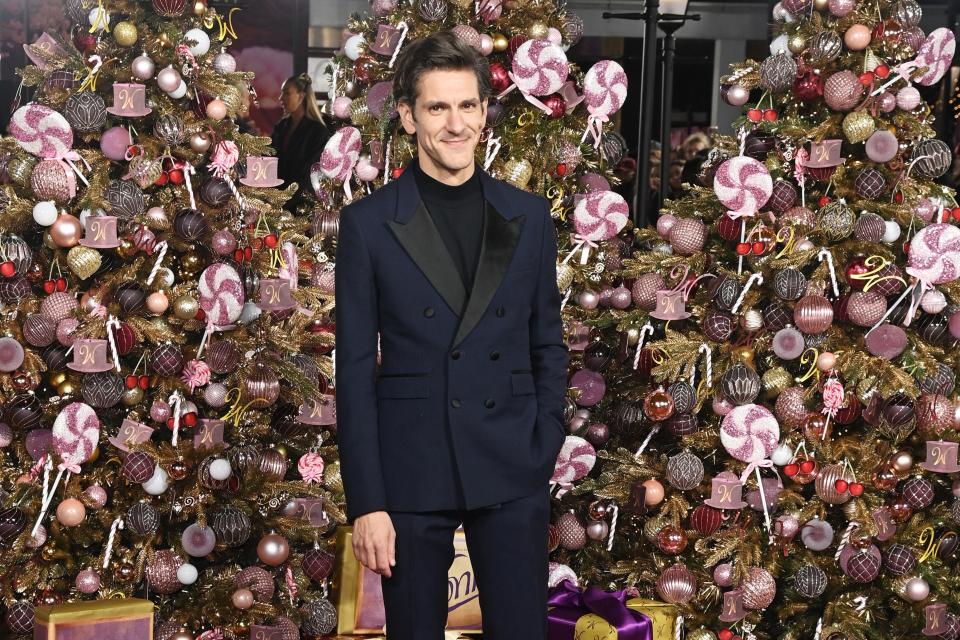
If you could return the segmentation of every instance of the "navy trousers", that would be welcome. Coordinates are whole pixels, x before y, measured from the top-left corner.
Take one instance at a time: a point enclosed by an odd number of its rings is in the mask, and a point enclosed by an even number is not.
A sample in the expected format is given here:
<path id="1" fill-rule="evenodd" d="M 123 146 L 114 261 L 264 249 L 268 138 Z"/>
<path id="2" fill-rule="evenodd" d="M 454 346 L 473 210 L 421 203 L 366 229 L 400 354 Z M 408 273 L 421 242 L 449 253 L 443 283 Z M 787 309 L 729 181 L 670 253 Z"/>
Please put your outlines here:
<path id="1" fill-rule="evenodd" d="M 546 614 L 548 563 L 547 537 L 550 509 L 549 491 L 547 486 L 529 496 L 481 509 L 428 512 L 424 513 L 390 512 L 396 535 L 396 566 L 392 568 L 392 578 L 382 580 L 388 640 L 443 640 L 447 612 L 448 584 L 447 575 L 454 558 L 453 536 L 462 523 L 479 593 L 484 640 L 546 640 Z"/>

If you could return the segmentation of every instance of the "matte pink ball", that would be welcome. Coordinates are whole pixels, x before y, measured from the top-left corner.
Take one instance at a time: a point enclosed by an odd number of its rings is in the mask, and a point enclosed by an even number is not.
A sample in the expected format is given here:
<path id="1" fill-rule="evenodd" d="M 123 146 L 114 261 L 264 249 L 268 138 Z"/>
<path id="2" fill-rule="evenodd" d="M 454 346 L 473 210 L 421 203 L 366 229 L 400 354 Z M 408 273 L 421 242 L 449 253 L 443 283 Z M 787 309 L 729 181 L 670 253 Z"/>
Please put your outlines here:
<path id="1" fill-rule="evenodd" d="M 646 506 L 654 506 L 663 501 L 665 494 L 663 485 L 655 479 L 650 479 L 642 483 L 646 490 L 644 499 Z"/>
<path id="2" fill-rule="evenodd" d="M 130 136 L 127 130 L 120 126 L 114 126 L 107 130 L 101 134 L 100 143 L 101 150 L 105 157 L 114 161 L 123 161 L 125 158 L 126 150 L 130 143 Z"/>
<path id="3" fill-rule="evenodd" d="M 867 48 L 871 40 L 871 33 L 869 28 L 861 24 L 855 24 L 848 28 L 844 35 L 844 42 L 849 49 L 856 51 L 861 51 Z"/>
<path id="4" fill-rule="evenodd" d="M 732 106 L 743 106 L 749 99 L 750 93 L 743 85 L 731 85 L 725 95 L 726 102 Z"/>
<path id="5" fill-rule="evenodd" d="M 599 296 L 597 293 L 590 291 L 582 291 L 578 297 L 578 303 L 581 308 L 589 310 L 596 309 L 599 303 Z"/>
<path id="6" fill-rule="evenodd" d="M 64 526 L 76 526 L 85 520 L 86 510 L 82 502 L 74 498 L 68 498 L 60 503 L 57 508 L 56 513 L 57 520 Z"/>
<path id="7" fill-rule="evenodd" d="M 258 556 L 261 561 L 270 566 L 278 566 L 282 564 L 287 560 L 290 551 L 288 542 L 286 538 L 276 533 L 271 533 L 263 536 L 258 544 L 257 551 Z"/>
<path id="8" fill-rule="evenodd" d="M 92 504 L 92 508 L 96 509 L 103 508 L 106 504 L 108 496 L 106 491 L 101 485 L 90 485 L 85 491 L 86 496 Z"/>
<path id="9" fill-rule="evenodd" d="M 221 99 L 215 99 L 207 103 L 206 110 L 207 116 L 215 120 L 223 120 L 227 114 L 227 106 Z"/>
<path id="10" fill-rule="evenodd" d="M 677 220 L 677 218 L 670 214 L 664 214 L 658 218 L 656 226 L 658 234 L 665 240 L 669 238 L 670 232 Z"/>
<path id="11" fill-rule="evenodd" d="M 956 311 L 951 317 L 949 321 L 949 330 L 952 336 L 957 339 L 960 339 L 960 311 Z"/>
<path id="12" fill-rule="evenodd" d="M 154 63 L 147 55 L 142 55 L 132 60 L 131 69 L 133 76 L 140 80 L 147 80 L 153 76 L 155 69 Z"/>
<path id="13" fill-rule="evenodd" d="M 817 368 L 823 372 L 827 372 L 833 369 L 836 363 L 836 356 L 831 352 L 824 352 L 819 355 L 817 362 Z"/>
<path id="14" fill-rule="evenodd" d="M 493 39 L 487 34 L 481 34 L 480 41 L 480 52 L 485 56 L 489 56 L 493 51 Z"/>
<path id="15" fill-rule="evenodd" d="M 157 82 L 160 89 L 165 92 L 173 92 L 179 88 L 181 81 L 181 76 L 176 70 L 169 66 L 160 71 L 157 75 Z"/>
<path id="16" fill-rule="evenodd" d="M 169 305 L 169 301 L 166 295 L 162 292 L 154 292 L 147 297 L 146 304 L 148 310 L 155 314 L 161 314 L 166 311 Z"/>

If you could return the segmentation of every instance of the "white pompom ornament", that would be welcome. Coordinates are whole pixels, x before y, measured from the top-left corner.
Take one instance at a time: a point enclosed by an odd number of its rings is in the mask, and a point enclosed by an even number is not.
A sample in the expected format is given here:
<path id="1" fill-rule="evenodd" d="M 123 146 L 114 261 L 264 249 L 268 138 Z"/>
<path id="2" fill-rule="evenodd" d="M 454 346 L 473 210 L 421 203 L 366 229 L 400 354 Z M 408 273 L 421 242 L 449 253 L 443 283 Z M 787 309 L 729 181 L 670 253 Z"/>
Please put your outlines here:
<path id="1" fill-rule="evenodd" d="M 209 466 L 210 477 L 215 480 L 220 481 L 226 480 L 231 475 L 231 467 L 229 461 L 223 458 L 219 458 L 212 461 Z"/>
<path id="2" fill-rule="evenodd" d="M 886 243 L 892 243 L 897 241 L 901 233 L 901 227 L 896 221 L 885 221 L 885 229 L 881 240 Z"/>
<path id="3" fill-rule="evenodd" d="M 366 42 L 362 35 L 353 35 L 345 42 L 343 49 L 346 56 L 355 62 L 362 54 L 362 50 Z"/>
<path id="4" fill-rule="evenodd" d="M 43 201 L 36 203 L 33 209 L 33 217 L 36 223 L 45 227 L 50 226 L 54 223 L 58 216 L 56 205 L 53 201 Z"/>
<path id="5" fill-rule="evenodd" d="M 164 493 L 169 488 L 169 481 L 168 474 L 163 470 L 161 466 L 157 465 L 154 470 L 153 476 L 147 481 L 141 484 L 143 488 L 149 495 L 158 496 Z"/>
<path id="6" fill-rule="evenodd" d="M 774 451 L 771 456 L 771 460 L 778 466 L 784 466 L 790 463 L 793 457 L 793 451 L 787 444 L 780 444 Z"/>
<path id="7" fill-rule="evenodd" d="M 198 575 L 198 570 L 193 564 L 186 563 L 179 566 L 177 570 L 177 578 L 180 583 L 184 585 L 190 585 L 196 582 Z"/>

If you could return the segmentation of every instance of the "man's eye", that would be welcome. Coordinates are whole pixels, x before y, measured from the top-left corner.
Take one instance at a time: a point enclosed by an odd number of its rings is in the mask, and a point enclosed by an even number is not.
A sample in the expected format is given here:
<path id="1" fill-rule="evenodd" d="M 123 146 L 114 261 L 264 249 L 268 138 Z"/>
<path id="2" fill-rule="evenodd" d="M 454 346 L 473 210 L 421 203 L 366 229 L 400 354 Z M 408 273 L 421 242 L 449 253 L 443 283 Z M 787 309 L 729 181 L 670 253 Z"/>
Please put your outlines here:
<path id="1" fill-rule="evenodd" d="M 470 103 L 463 106 L 464 111 L 472 111 L 475 109 L 476 105 L 472 103 Z"/>
<path id="2" fill-rule="evenodd" d="M 443 109 L 444 108 L 440 105 L 432 105 L 429 109 L 431 113 L 440 113 Z"/>

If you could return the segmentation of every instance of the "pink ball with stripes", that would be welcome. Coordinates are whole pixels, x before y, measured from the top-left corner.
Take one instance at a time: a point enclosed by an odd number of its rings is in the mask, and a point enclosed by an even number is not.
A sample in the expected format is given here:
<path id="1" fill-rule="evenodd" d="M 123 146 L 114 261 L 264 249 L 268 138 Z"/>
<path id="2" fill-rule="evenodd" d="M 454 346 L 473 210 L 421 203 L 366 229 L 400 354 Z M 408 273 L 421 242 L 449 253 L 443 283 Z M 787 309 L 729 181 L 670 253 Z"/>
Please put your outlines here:
<path id="1" fill-rule="evenodd" d="M 780 431 L 778 422 L 772 413 L 764 407 L 756 404 L 747 404 L 736 407 L 726 415 L 722 421 L 720 435 L 723 446 L 731 456 L 744 462 L 756 462 L 769 458 L 778 445 Z"/>
<path id="2" fill-rule="evenodd" d="M 570 484 L 584 478 L 592 469 L 596 461 L 596 452 L 593 446 L 583 438 L 576 436 L 567 436 L 556 461 L 555 470 L 550 482 L 561 484 Z"/>
<path id="3" fill-rule="evenodd" d="M 344 127 L 336 132 L 328 141 L 323 151 L 319 162 L 321 171 L 326 178 L 337 182 L 343 182 L 349 179 L 352 172 L 358 161 L 362 144 L 360 131 L 354 127 Z"/>
<path id="4" fill-rule="evenodd" d="M 528 40 L 519 47 L 513 59 L 512 65 L 513 79 L 517 86 L 522 92 L 535 96 L 544 96 L 559 91 L 567 79 L 569 72 L 567 58 L 562 49 L 546 40 Z"/>
<path id="5" fill-rule="evenodd" d="M 201 275 L 198 288 L 199 292 L 199 304 L 207 316 L 209 322 L 215 325 L 222 326 L 229 325 L 238 319 L 245 301 L 244 288 L 239 274 L 232 266 L 222 263 L 216 263 L 206 268 Z"/>
<path id="6" fill-rule="evenodd" d="M 719 200 L 733 213 L 753 215 L 765 205 L 771 196 L 773 189 L 773 182 L 768 170 L 761 162 L 745 156 L 737 156 L 726 161 L 719 167 L 714 180 L 714 190 Z"/>
<path id="7" fill-rule="evenodd" d="M 52 431 L 52 438 L 53 448 L 64 461 L 72 465 L 78 465 L 88 460 L 92 455 L 99 441 L 100 429 L 100 422 L 94 409 L 87 404 L 76 402 L 65 406 L 55 419 Z"/>
<path id="8" fill-rule="evenodd" d="M 600 241 L 607 240 L 617 235 L 625 226 L 629 218 L 629 208 L 624 198 L 614 191 L 594 191 L 583 197 L 576 205 L 574 212 L 574 224 L 577 233 L 591 241 Z"/>
<path id="9" fill-rule="evenodd" d="M 32 103 L 19 108 L 12 116 L 8 130 L 22 148 L 33 155 L 42 158 L 62 158 L 71 150 L 73 142 L 73 130 L 63 115 L 52 109 L 43 105 Z"/>
<path id="10" fill-rule="evenodd" d="M 588 111 L 592 114 L 609 116 L 619 110 L 623 105 L 626 98 L 628 81 L 624 70 L 617 62 L 610 60 L 602 60 L 592 66 L 585 76 L 583 83 L 583 92 Z"/>
<path id="11" fill-rule="evenodd" d="M 911 240 L 909 249 L 907 273 L 931 285 L 941 284 L 951 282 L 960 278 L 960 228 L 949 224 L 937 223 L 925 227 Z"/>

